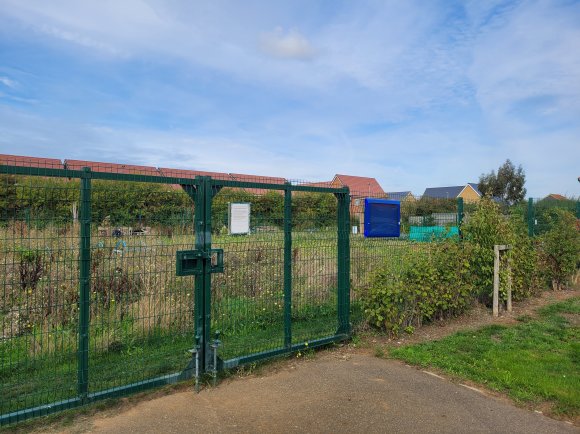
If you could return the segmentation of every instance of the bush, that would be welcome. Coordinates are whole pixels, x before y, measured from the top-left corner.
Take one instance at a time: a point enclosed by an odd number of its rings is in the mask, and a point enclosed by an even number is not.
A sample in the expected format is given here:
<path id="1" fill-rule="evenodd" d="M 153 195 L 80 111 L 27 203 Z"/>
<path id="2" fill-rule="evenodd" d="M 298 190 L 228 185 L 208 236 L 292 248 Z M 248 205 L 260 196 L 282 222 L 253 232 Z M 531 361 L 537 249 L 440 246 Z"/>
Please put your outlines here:
<path id="1" fill-rule="evenodd" d="M 549 225 L 550 229 L 540 237 L 540 257 L 541 271 L 546 280 L 551 283 L 553 289 L 561 289 L 570 283 L 570 279 L 578 268 L 580 260 L 580 233 L 576 228 L 576 219 L 570 212 L 562 209 L 554 209 L 549 216 Z"/>
<path id="2" fill-rule="evenodd" d="M 492 296 L 493 288 L 494 245 L 511 245 L 512 249 L 502 255 L 502 260 L 500 276 L 500 298 L 505 299 L 507 292 L 507 268 L 508 260 L 512 273 L 512 294 L 515 299 L 521 299 L 531 295 L 537 287 L 537 257 L 533 242 L 527 235 L 526 228 L 522 218 L 518 215 L 510 216 L 502 214 L 499 205 L 487 198 L 483 198 L 478 204 L 476 209 L 470 216 L 469 220 L 464 224 L 462 229 L 464 240 L 472 245 L 472 256 L 470 260 L 472 266 L 473 280 L 478 292 L 479 297 L 482 302 L 489 304 Z"/>
<path id="3" fill-rule="evenodd" d="M 462 313 L 469 307 L 473 299 L 473 292 L 470 283 L 470 265 L 468 260 L 471 249 L 469 245 L 452 241 L 444 241 L 426 246 L 419 250 L 407 252 L 400 264 L 388 262 L 379 270 L 372 280 L 370 287 L 361 293 L 361 302 L 367 318 L 372 325 L 396 335 L 402 331 L 412 332 L 415 326 L 421 326 L 423 322 L 437 318 L 441 319 Z"/>

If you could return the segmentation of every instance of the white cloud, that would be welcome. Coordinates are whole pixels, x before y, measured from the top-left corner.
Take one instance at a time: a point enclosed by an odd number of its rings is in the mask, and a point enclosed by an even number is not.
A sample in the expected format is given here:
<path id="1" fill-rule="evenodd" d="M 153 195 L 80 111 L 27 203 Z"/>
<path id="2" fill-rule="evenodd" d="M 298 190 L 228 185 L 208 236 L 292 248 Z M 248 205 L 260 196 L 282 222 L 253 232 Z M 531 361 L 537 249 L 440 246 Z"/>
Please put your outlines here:
<path id="1" fill-rule="evenodd" d="M 287 59 L 304 60 L 309 60 L 315 57 L 317 52 L 307 39 L 296 30 L 292 30 L 285 32 L 283 28 L 279 27 L 273 32 L 263 34 L 260 41 L 260 48 L 266 53 L 274 57 Z"/>
<path id="2" fill-rule="evenodd" d="M 7 87 L 14 89 L 18 86 L 18 83 L 15 81 L 7 77 L 1 76 L 0 77 L 0 83 Z"/>
<path id="3" fill-rule="evenodd" d="M 90 2 L 55 0 L 48 6 L 43 0 L 0 0 L 0 32 L 14 32 L 31 46 L 57 53 L 67 44 L 67 55 L 77 47 L 71 61 L 77 69 L 73 80 L 58 80 L 53 77 L 66 77 L 67 65 L 56 65 L 52 78 L 40 67 L 32 78 L 0 70 L 9 81 L 13 76 L 25 90 L 19 98 L 38 98 L 37 117 L 0 116 L 0 147 L 19 153 L 46 155 L 43 149 L 59 149 L 59 156 L 274 175 L 315 180 L 327 179 L 337 172 L 376 176 L 387 189 L 422 192 L 425 187 L 475 181 L 480 174 L 498 167 L 508 156 L 527 170 L 530 194 L 578 191 L 577 173 L 580 103 L 579 3 L 493 0 L 463 2 L 385 1 L 345 2 L 328 5 L 307 0 L 293 2 L 149 0 Z M 134 161 L 144 146 L 148 161 Z M 564 188 L 568 178 L 576 184 Z M 47 119 L 46 113 L 62 120 Z M 94 71 L 84 74 L 88 64 Z M 79 100 L 92 102 L 78 106 Z"/>
<path id="4" fill-rule="evenodd" d="M 477 98 L 483 109 L 492 119 L 502 123 L 521 122 L 522 107 L 528 107 L 534 116 L 527 118 L 533 125 L 541 121 L 549 121 L 552 116 L 580 119 L 580 51 L 577 44 L 580 39 L 580 26 L 577 18 L 580 11 L 578 3 L 553 7 L 552 2 L 526 2 L 488 19 L 480 28 L 473 46 L 473 61 L 469 73 L 477 89 Z"/>
<path id="5" fill-rule="evenodd" d="M 124 52 L 108 44 L 103 43 L 82 34 L 71 31 L 64 30 L 54 26 L 46 25 L 41 25 L 39 28 L 40 31 L 48 35 L 89 48 L 117 56 L 126 55 Z"/>

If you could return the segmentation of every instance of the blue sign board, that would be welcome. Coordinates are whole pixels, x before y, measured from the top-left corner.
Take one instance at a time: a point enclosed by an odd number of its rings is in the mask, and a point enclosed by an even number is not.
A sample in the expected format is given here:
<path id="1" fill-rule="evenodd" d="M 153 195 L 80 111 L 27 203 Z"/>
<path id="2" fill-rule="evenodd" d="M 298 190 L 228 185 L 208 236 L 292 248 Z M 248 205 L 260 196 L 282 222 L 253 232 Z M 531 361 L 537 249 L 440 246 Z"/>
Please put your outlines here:
<path id="1" fill-rule="evenodd" d="M 364 237 L 400 237 L 400 201 L 381 199 L 365 198 L 364 221 Z"/>

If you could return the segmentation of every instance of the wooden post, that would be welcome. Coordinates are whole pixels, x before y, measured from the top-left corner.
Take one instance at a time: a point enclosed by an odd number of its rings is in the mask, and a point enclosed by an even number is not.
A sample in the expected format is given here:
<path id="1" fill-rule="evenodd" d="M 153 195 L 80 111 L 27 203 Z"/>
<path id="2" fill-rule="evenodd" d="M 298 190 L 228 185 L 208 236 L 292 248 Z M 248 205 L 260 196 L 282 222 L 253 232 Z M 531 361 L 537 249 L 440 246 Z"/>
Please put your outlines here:
<path id="1" fill-rule="evenodd" d="M 500 251 L 506 251 L 511 249 L 511 245 L 494 245 L 494 265 L 493 288 L 493 316 L 498 318 L 499 314 L 499 289 L 500 277 L 499 273 L 500 269 Z M 511 288 L 512 284 L 511 271 L 511 267 L 508 262 L 507 300 L 507 311 L 512 312 L 512 294 Z"/>
<path id="2" fill-rule="evenodd" d="M 499 313 L 499 272 L 500 260 L 499 245 L 494 245 L 494 265 L 493 288 L 493 317 L 498 317 Z"/>
<path id="3" fill-rule="evenodd" d="M 508 272 L 507 281 L 507 310 L 508 312 L 512 312 L 512 279 L 511 268 L 511 264 L 509 264 L 509 258 L 508 260 L 508 264 L 507 268 Z"/>

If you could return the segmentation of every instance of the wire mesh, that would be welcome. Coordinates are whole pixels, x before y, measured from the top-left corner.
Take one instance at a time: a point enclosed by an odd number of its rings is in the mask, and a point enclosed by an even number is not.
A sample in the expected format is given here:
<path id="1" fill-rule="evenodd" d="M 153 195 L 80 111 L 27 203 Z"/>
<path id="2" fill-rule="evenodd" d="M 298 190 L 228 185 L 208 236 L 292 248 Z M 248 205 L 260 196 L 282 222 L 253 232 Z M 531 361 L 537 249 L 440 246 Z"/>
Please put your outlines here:
<path id="1" fill-rule="evenodd" d="M 71 204 L 79 199 L 79 181 L 60 180 L 49 184 L 45 178 L 8 175 L 0 175 L 1 190 L 0 247 L 2 266 L 0 277 L 2 291 L 0 298 L 0 415 L 76 396 L 78 321 L 78 223 L 77 214 Z"/>
<path id="2" fill-rule="evenodd" d="M 0 310 L 0 424 L 84 403 L 115 390 L 122 391 L 174 373 L 183 379 L 193 373 L 191 349 L 202 330 L 211 339 L 220 331 L 218 354 L 222 362 L 303 348 L 306 343 L 348 334 L 348 311 L 354 324 L 363 319 L 356 293 L 369 287 L 377 270 L 388 261 L 392 269 L 401 268 L 409 252 L 429 248 L 424 242 L 453 235 L 461 220 L 468 221 L 476 203 L 467 201 L 461 209 L 455 199 L 414 197 L 406 192 L 390 199 L 401 200 L 401 238 L 365 238 L 364 203 L 367 198 L 388 198 L 368 185 L 347 195 L 341 182 L 351 178 L 339 175 L 330 183 L 305 183 L 281 178 L 69 160 L 40 159 L 0 155 L 0 258 L 2 262 Z M 195 303 L 206 299 L 205 290 L 194 283 L 206 281 L 196 276 L 176 276 L 176 253 L 201 248 L 224 249 L 224 273 L 212 273 L 207 312 Z M 541 200 L 509 209 L 531 222 L 532 235 L 549 229 L 555 207 L 580 212 L 575 199 Z M 228 212 L 231 203 L 248 203 L 250 207 L 249 233 L 230 235 Z M 197 199 L 202 192 L 200 177 L 210 177 L 214 196 L 209 204 Z M 90 216 L 83 215 L 83 194 L 88 196 Z M 202 216 L 208 205 L 211 210 L 210 227 Z M 88 306 L 86 331 L 83 327 L 83 306 Z M 88 297 L 86 304 L 81 300 L 85 283 Z M 206 327 L 204 318 L 208 313 L 211 323 Z"/>
<path id="3" fill-rule="evenodd" d="M 90 300 L 91 312 L 89 358 L 89 392 L 96 392 L 145 380 L 159 376 L 191 369 L 188 365 L 190 358 L 187 352 L 194 344 L 194 279 L 190 276 L 176 278 L 175 265 L 176 251 L 193 248 L 193 203 L 184 191 L 165 184 L 151 184 L 135 182 L 94 181 L 92 189 L 92 218 L 95 227 L 91 241 L 91 289 Z"/>
<path id="4" fill-rule="evenodd" d="M 559 216 L 556 210 L 563 210 L 568 212 L 580 219 L 580 200 L 573 198 L 569 198 L 559 195 L 550 195 L 544 198 L 534 198 L 530 200 L 526 209 L 525 213 L 529 226 L 529 232 L 533 235 L 541 235 L 550 230 L 558 220 Z"/>

